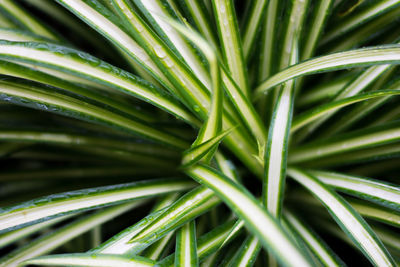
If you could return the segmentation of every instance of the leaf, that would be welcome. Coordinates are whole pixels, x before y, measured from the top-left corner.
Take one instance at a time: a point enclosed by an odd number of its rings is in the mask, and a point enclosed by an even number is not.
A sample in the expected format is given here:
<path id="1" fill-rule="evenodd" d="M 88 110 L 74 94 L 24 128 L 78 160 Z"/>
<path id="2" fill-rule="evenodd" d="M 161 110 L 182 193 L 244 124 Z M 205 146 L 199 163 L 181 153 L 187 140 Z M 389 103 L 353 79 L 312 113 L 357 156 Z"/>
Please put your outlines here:
<path id="1" fill-rule="evenodd" d="M 89 266 L 93 267 L 102 266 L 111 266 L 142 267 L 153 266 L 155 262 L 149 259 L 142 257 L 138 256 L 134 256 L 128 257 L 117 255 L 102 255 L 82 253 L 76 253 L 72 254 L 65 254 L 45 256 L 23 262 L 27 265 L 30 264 L 41 265 L 48 266 L 46 265 L 55 266 Z"/>
<path id="2" fill-rule="evenodd" d="M 277 98 L 270 124 L 269 134 L 266 146 L 264 158 L 264 165 L 265 171 L 263 183 L 263 203 L 271 214 L 278 219 L 280 218 L 286 174 L 288 148 L 289 142 L 289 135 L 293 113 L 293 111 L 295 88 L 293 81 L 289 81 L 284 85 Z M 294 38 L 292 45 L 289 64 L 296 62 L 298 57 L 298 40 Z M 296 8 L 292 11 L 295 12 Z"/>
<path id="3" fill-rule="evenodd" d="M 123 130 L 151 139 L 167 143 L 182 148 L 187 146 L 187 143 L 178 138 L 166 133 L 140 121 L 140 120 L 129 119 L 117 114 L 75 98 L 70 96 L 51 91 L 38 85 L 34 85 L 26 86 L 25 84 L 17 82 L 10 82 L 0 81 L 0 99 L 1 99 L 22 105 L 73 117 L 88 121 L 92 121 L 106 125 L 110 125 Z"/>
<path id="4" fill-rule="evenodd" d="M 203 261 L 213 253 L 217 251 L 227 244 L 239 234 L 243 228 L 243 221 L 238 221 L 230 220 L 215 228 L 209 232 L 202 235 L 198 240 L 197 245 L 197 255 L 199 262 Z M 173 266 L 174 264 L 175 254 L 171 254 L 160 261 L 154 266 Z"/>
<path id="5" fill-rule="evenodd" d="M 130 244 L 129 253 L 136 253 L 142 250 L 156 241 L 171 230 L 175 229 L 206 212 L 216 205 L 220 203 L 219 199 L 215 197 L 213 191 L 205 187 L 198 187 L 182 196 L 180 199 L 166 209 L 161 216 L 158 216 L 152 223 L 148 225 L 133 237 L 129 242 Z"/>
<path id="6" fill-rule="evenodd" d="M 233 0 L 214 0 L 212 1 L 218 32 L 220 39 L 222 53 L 226 67 L 227 67 L 233 79 L 245 97 L 249 98 L 250 94 L 250 90 L 248 84 L 246 68 L 246 64 L 244 60 L 241 41 L 237 23 L 237 19 L 234 11 Z"/>
<path id="7" fill-rule="evenodd" d="M 56 194 L 40 198 L 13 206 L 0 209 L 0 220 L 1 224 L 0 229 L 1 232 L 18 228 L 38 222 L 79 211 L 86 210 L 119 203 L 140 198 L 150 197 L 171 192 L 188 189 L 193 186 L 192 182 L 180 179 L 153 180 L 116 185 L 85 189 L 63 193 Z"/>
<path id="8" fill-rule="evenodd" d="M 175 255 L 175 266 L 180 267 L 180 266 L 185 267 L 193 267 L 198 266 L 197 251 L 197 247 L 195 223 L 194 221 L 191 221 L 182 226 L 178 232 L 176 240 L 176 247 L 175 251 L 177 252 Z"/>
<path id="9" fill-rule="evenodd" d="M 101 224 L 112 219 L 121 214 L 143 203 L 143 199 L 135 202 L 109 208 L 99 212 L 85 216 L 85 217 L 77 219 L 70 223 L 46 235 L 40 236 L 40 237 L 13 251 L 0 259 L 1 264 L 5 266 L 16 266 L 20 263 L 31 258 L 45 254 L 64 244 L 75 237 L 80 235 Z"/>
<path id="10" fill-rule="evenodd" d="M 181 168 L 186 168 L 196 163 L 202 159 L 210 150 L 215 149 L 216 145 L 220 142 L 228 135 L 231 133 L 231 130 L 227 130 L 212 138 L 198 145 L 193 146 L 189 149 L 184 152 L 184 155 L 182 160 L 182 164 Z"/>
<path id="11" fill-rule="evenodd" d="M 397 122 L 381 127 L 377 127 L 358 131 L 329 139 L 324 140 L 323 144 L 318 141 L 302 146 L 297 147 L 296 149 L 292 150 L 289 156 L 289 163 L 295 163 L 309 161 L 313 159 L 345 152 L 357 150 L 381 144 L 384 144 L 396 142 L 400 137 L 400 133 Z"/>
<path id="12" fill-rule="evenodd" d="M 392 258 L 382 243 L 366 222 L 362 218 L 346 201 L 327 187 L 316 178 L 305 172 L 299 169 L 291 168 L 287 170 L 289 175 L 290 176 L 306 188 L 317 198 L 324 204 L 332 216 L 339 225 L 371 262 L 372 264 L 386 266 L 396 266 Z"/>
<path id="13" fill-rule="evenodd" d="M 316 177 L 325 184 L 329 185 L 338 190 L 354 196 L 369 200 L 381 205 L 400 211 L 400 187 L 378 180 L 343 174 L 331 172 L 317 171 L 310 170 L 309 173 Z"/>
<path id="14" fill-rule="evenodd" d="M 184 20 L 180 19 L 178 23 L 179 14 L 175 14 L 174 10 L 164 1 L 156 0 L 134 0 L 134 2 L 150 23 L 151 26 L 163 40 L 173 52 L 174 52 L 188 65 L 195 75 L 207 88 L 211 88 L 210 78 L 206 66 L 197 53 L 197 49 L 194 49 L 193 44 L 198 47 L 198 43 L 192 41 L 193 45 L 179 35 L 179 30 L 169 23 L 171 21 L 176 21 L 176 23 L 183 27 Z"/>
<path id="15" fill-rule="evenodd" d="M 33 17 L 27 12 L 18 5 L 15 1 L 9 0 L 4 0 L 0 2 L 0 7 L 20 25 L 38 35 L 54 40 L 60 40 L 58 36 L 51 32 L 48 28 Z"/>
<path id="16" fill-rule="evenodd" d="M 284 231 L 275 219 L 262 208 L 248 191 L 228 178 L 208 167 L 201 165 L 196 165 L 185 171 L 189 176 L 210 188 L 244 221 L 246 226 L 252 233 L 256 235 L 265 248 L 273 252 L 280 262 L 289 265 L 301 265 L 308 266 L 310 265 L 302 253 Z M 287 257 L 284 255 L 291 255 Z"/>
<path id="17" fill-rule="evenodd" d="M 241 38 L 243 45 L 243 54 L 245 59 L 248 60 L 251 50 L 253 47 L 256 39 L 256 35 L 259 27 L 262 21 L 262 18 L 265 12 L 264 12 L 266 8 L 268 1 L 264 0 L 258 0 L 250 5 L 250 10 L 247 15 L 244 23 L 243 30 L 242 38 Z"/>
<path id="18" fill-rule="evenodd" d="M 302 222 L 293 214 L 289 212 L 284 212 L 284 219 L 294 230 L 302 239 L 313 253 L 313 255 L 317 257 L 320 262 L 323 266 L 345 266 L 344 262 L 340 259 L 338 257 L 318 235 Z"/>
<path id="19" fill-rule="evenodd" d="M 333 101 L 327 103 L 316 107 L 301 114 L 296 116 L 293 122 L 291 130 L 291 135 L 295 132 L 306 125 L 328 114 L 331 114 L 332 111 L 336 111 L 348 105 L 375 98 L 380 97 L 390 96 L 394 96 L 400 94 L 400 90 L 379 90 L 379 91 L 356 95 L 351 97 L 346 97 L 346 98 Z"/>
<path id="20" fill-rule="evenodd" d="M 261 246 L 257 238 L 253 236 L 248 236 L 243 242 L 241 247 L 240 248 L 235 254 L 229 266 L 230 267 L 242 266 L 246 266 L 251 267 L 255 262 L 260 251 L 261 247 Z"/>
<path id="21" fill-rule="evenodd" d="M 329 71 L 349 68 L 383 64 L 400 64 L 400 45 L 384 45 L 386 46 L 371 47 L 362 49 L 358 49 L 322 56 L 301 62 L 295 65 L 289 67 L 272 76 L 256 87 L 254 94 L 254 100 L 257 100 L 262 95 L 275 86 L 280 84 L 288 80 L 306 75 Z"/>
<path id="22" fill-rule="evenodd" d="M 192 115 L 185 110 L 177 101 L 157 88 L 125 71 L 119 69 L 88 54 L 57 45 L 33 43 L 18 43 L 14 42 L 0 41 L 0 58 L 13 59 L 40 65 L 88 79 L 142 99 L 170 112 L 175 116 L 188 119 L 190 121 L 195 121 Z"/>
<path id="23" fill-rule="evenodd" d="M 348 32 L 361 24 L 366 22 L 383 13 L 389 10 L 394 8 L 400 4 L 399 0 L 383 0 L 378 2 L 377 2 L 357 14 L 353 14 L 335 25 L 335 27 L 325 34 L 324 38 L 321 40 L 321 44 L 324 44 Z"/>

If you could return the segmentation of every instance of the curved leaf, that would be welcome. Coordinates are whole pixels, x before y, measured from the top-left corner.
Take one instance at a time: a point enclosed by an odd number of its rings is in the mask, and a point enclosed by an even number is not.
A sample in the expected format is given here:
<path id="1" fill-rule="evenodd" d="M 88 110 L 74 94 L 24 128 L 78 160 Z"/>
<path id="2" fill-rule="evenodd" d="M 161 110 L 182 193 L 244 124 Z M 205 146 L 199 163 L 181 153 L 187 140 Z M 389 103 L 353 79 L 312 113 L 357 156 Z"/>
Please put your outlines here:
<path id="1" fill-rule="evenodd" d="M 323 72 L 348 68 L 382 64 L 400 64 L 400 45 L 387 45 L 385 46 L 373 47 L 342 52 L 332 54 L 315 58 L 298 63 L 283 70 L 269 78 L 256 87 L 254 98 L 256 100 L 262 95 L 266 93 L 273 87 L 291 79 L 306 75 Z"/>

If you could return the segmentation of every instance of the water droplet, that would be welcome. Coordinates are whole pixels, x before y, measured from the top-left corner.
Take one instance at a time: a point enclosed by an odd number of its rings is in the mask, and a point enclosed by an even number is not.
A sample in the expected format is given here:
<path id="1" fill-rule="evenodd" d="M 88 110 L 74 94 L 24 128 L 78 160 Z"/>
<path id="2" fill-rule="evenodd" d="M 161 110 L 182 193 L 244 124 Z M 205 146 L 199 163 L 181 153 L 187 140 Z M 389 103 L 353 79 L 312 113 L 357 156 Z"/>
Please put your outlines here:
<path id="1" fill-rule="evenodd" d="M 195 112 L 200 112 L 200 107 L 198 105 L 194 105 L 194 107 L 193 107 Z"/>
<path id="2" fill-rule="evenodd" d="M 170 58 L 165 58 L 164 61 L 167 67 L 170 68 L 174 65 L 174 64 Z"/>
<path id="3" fill-rule="evenodd" d="M 157 57 L 161 58 L 165 58 L 166 56 L 166 54 L 162 47 L 159 45 L 155 45 L 153 48 L 154 51 L 157 56 Z"/>

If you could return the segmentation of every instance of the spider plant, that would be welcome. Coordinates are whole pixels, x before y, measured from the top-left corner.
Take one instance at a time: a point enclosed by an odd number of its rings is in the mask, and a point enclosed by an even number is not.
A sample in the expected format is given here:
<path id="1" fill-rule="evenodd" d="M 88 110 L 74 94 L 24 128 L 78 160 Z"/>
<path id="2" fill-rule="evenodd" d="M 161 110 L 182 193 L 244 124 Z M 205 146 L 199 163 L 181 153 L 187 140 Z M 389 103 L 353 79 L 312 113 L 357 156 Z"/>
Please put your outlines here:
<path id="1" fill-rule="evenodd" d="M 400 56 L 400 1 L 277 0 L 0 0 L 0 155 L 1 159 L 0 188 L 0 266 L 44 265 L 57 266 L 333 266 L 355 265 L 396 266 L 400 261 L 400 189 L 398 181 L 400 146 L 399 72 Z"/>

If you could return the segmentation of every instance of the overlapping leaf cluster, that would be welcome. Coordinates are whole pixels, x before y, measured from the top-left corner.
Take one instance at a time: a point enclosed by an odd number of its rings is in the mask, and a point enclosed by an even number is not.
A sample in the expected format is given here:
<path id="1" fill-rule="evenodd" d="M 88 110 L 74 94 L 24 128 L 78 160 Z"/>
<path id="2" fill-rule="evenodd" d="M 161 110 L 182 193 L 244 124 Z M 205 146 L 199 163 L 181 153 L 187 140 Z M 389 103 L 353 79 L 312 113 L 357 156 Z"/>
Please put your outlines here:
<path id="1" fill-rule="evenodd" d="M 214 0 L 4 0 L 0 2 L 0 184 L 0 230 L 1 266 L 36 265 L 69 266 L 243 266 L 342 266 L 346 264 L 394 266 L 400 262 L 400 188 L 398 184 L 400 125 L 398 65 L 400 61 L 400 0 L 364 1 L 322 0 L 256 0 L 248 1 Z"/>

